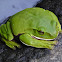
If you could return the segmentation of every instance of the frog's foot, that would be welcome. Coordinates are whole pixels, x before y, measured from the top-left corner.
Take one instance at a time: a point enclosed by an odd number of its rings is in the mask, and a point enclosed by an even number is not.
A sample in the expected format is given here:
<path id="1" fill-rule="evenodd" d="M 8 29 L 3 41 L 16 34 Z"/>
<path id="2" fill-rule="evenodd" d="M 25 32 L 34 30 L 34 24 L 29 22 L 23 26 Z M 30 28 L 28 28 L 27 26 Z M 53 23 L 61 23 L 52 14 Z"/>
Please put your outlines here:
<path id="1" fill-rule="evenodd" d="M 20 48 L 20 45 L 13 41 L 9 41 L 3 38 L 2 39 L 6 44 L 6 45 L 14 50 L 16 49 L 16 47 Z"/>
<path id="2" fill-rule="evenodd" d="M 53 49 L 55 47 L 53 46 L 57 44 L 57 41 L 50 41 L 44 40 L 40 40 L 33 38 L 28 34 L 21 34 L 23 35 L 19 35 L 21 36 L 19 37 L 22 42 L 23 43 L 29 46 L 32 46 L 38 48 L 44 48 Z"/>

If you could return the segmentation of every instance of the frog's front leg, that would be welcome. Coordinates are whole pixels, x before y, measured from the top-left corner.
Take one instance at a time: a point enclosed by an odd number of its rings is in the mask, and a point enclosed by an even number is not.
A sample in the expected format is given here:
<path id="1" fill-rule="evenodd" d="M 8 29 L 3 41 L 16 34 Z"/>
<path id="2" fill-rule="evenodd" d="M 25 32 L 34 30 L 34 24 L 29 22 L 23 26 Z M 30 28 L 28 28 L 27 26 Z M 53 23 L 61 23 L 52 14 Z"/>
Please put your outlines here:
<path id="1" fill-rule="evenodd" d="M 7 24 L 3 24 L 0 26 L 0 30 L 1 40 L 4 41 L 7 46 L 13 49 L 15 49 L 15 45 L 17 47 L 20 47 L 20 45 L 13 41 L 12 40 L 14 37 L 11 31 L 10 24 L 10 22 L 5 23 Z"/>
<path id="2" fill-rule="evenodd" d="M 4 39 L 5 38 L 2 38 L 2 42 L 3 40 L 7 46 L 14 50 L 16 49 L 16 47 L 20 48 L 20 45 L 13 41 Z"/>
<path id="3" fill-rule="evenodd" d="M 38 48 L 44 48 L 53 49 L 54 45 L 58 42 L 56 41 L 50 41 L 42 40 L 38 40 L 34 38 L 32 38 L 32 36 L 28 34 L 22 34 L 22 36 L 21 34 L 19 38 L 22 42 L 23 43 L 27 45 L 32 46 Z"/>

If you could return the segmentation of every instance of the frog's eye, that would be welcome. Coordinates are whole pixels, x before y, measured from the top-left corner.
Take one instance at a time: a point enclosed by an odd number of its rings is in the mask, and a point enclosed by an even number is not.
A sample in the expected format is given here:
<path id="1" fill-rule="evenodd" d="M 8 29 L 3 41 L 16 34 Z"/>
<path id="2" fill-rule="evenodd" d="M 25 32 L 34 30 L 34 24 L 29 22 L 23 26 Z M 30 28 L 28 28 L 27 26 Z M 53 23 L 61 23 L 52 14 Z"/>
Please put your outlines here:
<path id="1" fill-rule="evenodd" d="M 41 34 L 44 34 L 44 32 L 42 31 L 37 31 Z"/>

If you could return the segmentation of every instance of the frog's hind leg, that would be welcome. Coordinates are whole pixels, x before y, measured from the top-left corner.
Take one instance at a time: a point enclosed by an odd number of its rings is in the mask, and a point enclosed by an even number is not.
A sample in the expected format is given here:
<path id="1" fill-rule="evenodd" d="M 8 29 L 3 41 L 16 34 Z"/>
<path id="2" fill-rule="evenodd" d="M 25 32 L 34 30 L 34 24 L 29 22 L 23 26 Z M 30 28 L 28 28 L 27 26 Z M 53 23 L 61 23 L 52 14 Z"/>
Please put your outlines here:
<path id="1" fill-rule="evenodd" d="M 22 34 L 22 36 L 21 34 L 19 38 L 22 42 L 23 43 L 27 45 L 32 46 L 38 48 L 44 48 L 53 49 L 55 44 L 58 42 L 56 41 L 50 41 L 42 40 L 38 40 L 34 38 L 33 38 L 28 34 Z"/>
<path id="2" fill-rule="evenodd" d="M 10 24 L 10 22 L 5 23 L 7 24 L 3 24 L 0 26 L 0 30 L 1 40 L 5 42 L 7 46 L 8 46 L 13 49 L 15 49 L 15 45 L 16 47 L 20 47 L 20 45 L 13 41 L 12 40 L 14 37 L 11 31 Z"/>

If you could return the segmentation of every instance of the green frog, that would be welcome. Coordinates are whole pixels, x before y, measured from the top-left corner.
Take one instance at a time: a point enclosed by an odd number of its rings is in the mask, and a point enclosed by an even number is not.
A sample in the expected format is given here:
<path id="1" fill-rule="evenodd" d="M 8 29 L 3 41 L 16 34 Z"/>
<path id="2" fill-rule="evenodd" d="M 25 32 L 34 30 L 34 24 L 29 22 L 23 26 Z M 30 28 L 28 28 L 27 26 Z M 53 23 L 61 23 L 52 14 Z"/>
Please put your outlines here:
<path id="1" fill-rule="evenodd" d="M 10 17 L 8 21 L 4 24 L 3 23 L 0 27 L 0 30 L 1 40 L 4 41 L 7 46 L 13 49 L 16 49 L 17 46 L 19 49 L 20 46 L 21 45 L 13 41 L 14 37 L 14 36 L 18 36 L 19 34 L 19 38 L 21 42 L 28 46 L 30 46 L 38 48 L 44 48 L 53 49 L 54 47 L 55 44 L 56 46 L 57 42 L 58 41 L 54 40 L 58 35 L 61 31 L 61 26 L 56 15 L 52 12 L 48 10 L 43 9 L 43 8 L 34 7 L 32 8 L 28 8 L 21 11 L 17 13 Z"/>

